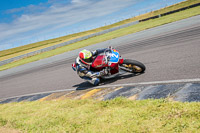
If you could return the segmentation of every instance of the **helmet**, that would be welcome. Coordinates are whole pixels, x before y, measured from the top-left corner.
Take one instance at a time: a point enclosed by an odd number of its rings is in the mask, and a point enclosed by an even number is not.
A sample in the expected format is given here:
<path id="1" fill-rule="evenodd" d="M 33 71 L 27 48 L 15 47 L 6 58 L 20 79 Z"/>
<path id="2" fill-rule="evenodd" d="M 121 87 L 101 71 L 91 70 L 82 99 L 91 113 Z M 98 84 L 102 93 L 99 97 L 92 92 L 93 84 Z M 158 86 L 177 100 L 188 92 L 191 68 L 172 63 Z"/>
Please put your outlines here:
<path id="1" fill-rule="evenodd" d="M 88 50 L 85 49 L 79 52 L 79 57 L 81 62 L 87 65 L 91 65 L 93 60 L 92 59 L 92 53 Z"/>

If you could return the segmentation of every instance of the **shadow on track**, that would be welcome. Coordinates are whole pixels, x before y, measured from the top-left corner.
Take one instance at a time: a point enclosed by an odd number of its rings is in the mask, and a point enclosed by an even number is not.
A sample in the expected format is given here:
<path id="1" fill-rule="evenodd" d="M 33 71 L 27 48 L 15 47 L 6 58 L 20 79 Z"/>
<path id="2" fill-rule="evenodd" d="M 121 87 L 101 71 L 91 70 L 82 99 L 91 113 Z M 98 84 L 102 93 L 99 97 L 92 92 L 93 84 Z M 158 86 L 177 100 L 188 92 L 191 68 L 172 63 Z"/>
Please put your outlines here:
<path id="1" fill-rule="evenodd" d="M 114 82 L 118 80 L 129 78 L 141 75 L 142 74 L 144 73 L 138 74 L 134 74 L 130 73 L 132 74 L 120 75 L 114 78 L 108 79 L 102 79 L 100 85 L 98 86 L 106 85 Z M 77 88 L 75 89 L 77 90 L 84 90 L 95 87 L 95 86 L 86 81 L 84 82 L 83 82 L 79 84 L 72 86 Z"/>

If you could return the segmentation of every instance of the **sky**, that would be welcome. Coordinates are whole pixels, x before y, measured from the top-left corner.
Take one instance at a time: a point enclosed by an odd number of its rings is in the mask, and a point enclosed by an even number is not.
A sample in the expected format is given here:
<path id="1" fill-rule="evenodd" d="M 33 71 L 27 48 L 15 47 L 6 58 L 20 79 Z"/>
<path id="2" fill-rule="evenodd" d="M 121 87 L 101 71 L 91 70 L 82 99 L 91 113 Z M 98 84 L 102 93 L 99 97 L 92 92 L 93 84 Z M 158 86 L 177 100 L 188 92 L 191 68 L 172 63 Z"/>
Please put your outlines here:
<path id="1" fill-rule="evenodd" d="M 0 0 L 0 51 L 36 42 L 50 39 L 66 35 L 84 31 L 96 28 L 107 25 L 129 18 L 168 6 L 173 4 L 178 3 L 185 0 Z"/>

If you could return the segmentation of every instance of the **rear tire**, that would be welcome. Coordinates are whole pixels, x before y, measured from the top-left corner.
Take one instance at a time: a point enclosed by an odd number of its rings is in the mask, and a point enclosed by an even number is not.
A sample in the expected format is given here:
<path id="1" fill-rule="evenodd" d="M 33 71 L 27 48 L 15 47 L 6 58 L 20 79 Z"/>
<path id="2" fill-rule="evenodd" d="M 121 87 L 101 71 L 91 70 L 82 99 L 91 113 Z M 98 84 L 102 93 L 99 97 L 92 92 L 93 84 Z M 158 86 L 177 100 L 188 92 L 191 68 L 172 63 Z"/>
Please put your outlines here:
<path id="1" fill-rule="evenodd" d="M 122 65 L 122 69 L 126 71 L 125 69 L 123 69 L 124 66 L 127 70 L 128 68 L 130 70 L 127 72 L 137 73 L 144 73 L 144 72 L 146 69 L 145 65 L 142 63 L 138 61 L 129 59 L 124 59 L 123 64 Z"/>

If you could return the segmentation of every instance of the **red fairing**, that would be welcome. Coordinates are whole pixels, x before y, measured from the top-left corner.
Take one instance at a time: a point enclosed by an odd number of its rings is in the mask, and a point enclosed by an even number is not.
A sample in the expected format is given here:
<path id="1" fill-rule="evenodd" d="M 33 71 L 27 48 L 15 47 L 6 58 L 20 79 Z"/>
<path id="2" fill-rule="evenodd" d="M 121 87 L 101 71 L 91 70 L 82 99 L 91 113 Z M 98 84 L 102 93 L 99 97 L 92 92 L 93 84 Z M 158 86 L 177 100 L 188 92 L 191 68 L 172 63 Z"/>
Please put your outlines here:
<path id="1" fill-rule="evenodd" d="M 113 68 L 111 69 L 110 73 L 113 74 L 120 72 L 119 71 L 118 63 L 112 63 L 115 64 Z"/>
<path id="2" fill-rule="evenodd" d="M 107 64 L 107 62 L 105 60 L 105 55 L 98 55 L 94 61 L 93 62 L 91 66 L 93 68 L 99 71 L 106 67 L 110 67 L 111 68 L 110 73 L 113 74 L 120 72 L 119 71 L 119 67 L 117 67 L 123 63 L 123 59 L 119 59 L 119 62 L 117 63 L 113 63 L 111 62 Z M 115 52 L 118 50 L 114 50 Z"/>
<path id="3" fill-rule="evenodd" d="M 94 68 L 98 68 L 96 69 L 106 67 L 107 64 L 106 63 L 104 60 L 104 55 L 99 55 L 99 57 L 98 55 L 94 61 L 91 66 Z"/>
<path id="4" fill-rule="evenodd" d="M 108 67 L 114 68 L 118 67 L 118 63 L 113 63 Z"/>
<path id="5" fill-rule="evenodd" d="M 123 64 L 124 59 L 119 59 L 119 65 Z"/>

